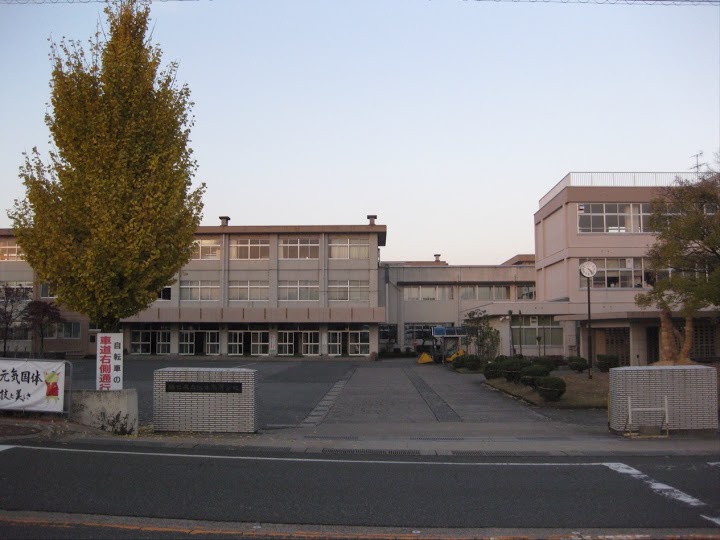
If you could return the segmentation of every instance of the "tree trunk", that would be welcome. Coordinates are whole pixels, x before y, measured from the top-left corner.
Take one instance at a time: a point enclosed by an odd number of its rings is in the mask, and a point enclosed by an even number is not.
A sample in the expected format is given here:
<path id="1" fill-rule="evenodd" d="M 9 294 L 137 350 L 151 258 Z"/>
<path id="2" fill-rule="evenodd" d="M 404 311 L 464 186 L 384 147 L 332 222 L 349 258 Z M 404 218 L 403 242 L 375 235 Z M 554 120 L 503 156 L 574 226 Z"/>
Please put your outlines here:
<path id="1" fill-rule="evenodd" d="M 660 314 L 661 325 L 660 330 L 660 364 L 675 364 L 677 360 L 678 350 L 674 340 L 672 318 L 669 310 L 661 309 Z"/>
<path id="2" fill-rule="evenodd" d="M 692 362 L 689 357 L 693 342 L 693 338 L 694 322 L 692 316 L 685 317 L 685 323 L 683 343 L 675 363 L 682 364 L 691 364 L 695 362 Z"/>

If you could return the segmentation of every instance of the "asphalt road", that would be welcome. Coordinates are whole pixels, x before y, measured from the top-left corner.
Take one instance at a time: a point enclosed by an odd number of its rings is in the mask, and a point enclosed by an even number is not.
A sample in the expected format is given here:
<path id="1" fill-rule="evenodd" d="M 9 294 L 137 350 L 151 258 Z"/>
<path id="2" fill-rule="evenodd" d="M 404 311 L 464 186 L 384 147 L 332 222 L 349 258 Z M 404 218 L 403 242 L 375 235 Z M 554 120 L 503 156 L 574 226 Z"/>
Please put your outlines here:
<path id="1" fill-rule="evenodd" d="M 720 534 L 720 465 L 705 458 L 631 458 L 621 462 L 599 459 L 527 459 L 510 462 L 479 462 L 456 458 L 340 459 L 203 453 L 199 455 L 173 451 L 110 451 L 86 448 L 48 448 L 6 447 L 0 454 L 0 506 L 3 510 L 239 522 L 359 526 L 466 528 L 616 528 L 620 529 L 715 528 Z"/>

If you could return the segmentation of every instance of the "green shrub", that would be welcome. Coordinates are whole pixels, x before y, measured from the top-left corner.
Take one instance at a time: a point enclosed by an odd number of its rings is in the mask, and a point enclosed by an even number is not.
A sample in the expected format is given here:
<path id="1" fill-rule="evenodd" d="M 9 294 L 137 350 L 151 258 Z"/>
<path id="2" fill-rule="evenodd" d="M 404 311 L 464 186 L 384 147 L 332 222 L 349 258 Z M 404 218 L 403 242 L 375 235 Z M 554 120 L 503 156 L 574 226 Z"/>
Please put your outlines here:
<path id="1" fill-rule="evenodd" d="M 465 357 L 463 356 L 459 356 L 455 358 L 454 358 L 452 362 L 452 368 L 456 370 L 465 366 Z"/>
<path id="2" fill-rule="evenodd" d="M 552 369 L 547 367 L 543 365 L 533 364 L 534 365 L 527 366 L 521 369 L 520 376 L 543 377 L 549 376 Z"/>
<path id="3" fill-rule="evenodd" d="M 481 366 L 481 360 L 479 357 L 472 355 L 466 355 L 464 362 L 465 366 L 468 370 L 477 371 Z"/>
<path id="4" fill-rule="evenodd" d="M 550 371 L 554 370 L 557 367 L 556 360 L 551 357 L 543 356 L 537 358 L 533 360 L 533 365 L 540 365 L 547 368 Z"/>
<path id="5" fill-rule="evenodd" d="M 588 368 L 588 361 L 581 357 L 568 357 L 568 366 L 572 369 L 581 373 Z"/>
<path id="6" fill-rule="evenodd" d="M 520 383 L 526 386 L 528 386 L 534 389 L 536 385 L 536 381 L 537 377 L 528 375 L 521 375 L 520 379 Z"/>
<path id="7" fill-rule="evenodd" d="M 513 382 L 517 383 L 520 381 L 521 371 L 524 368 L 530 365 L 529 361 L 522 359 L 512 359 L 514 360 L 509 360 L 503 363 L 503 373 L 505 377 L 508 382 Z"/>
<path id="8" fill-rule="evenodd" d="M 505 362 L 501 361 L 496 361 L 490 362 L 484 367 L 483 373 L 488 380 L 492 379 L 496 379 L 502 377 L 503 375 L 504 366 Z"/>
<path id="9" fill-rule="evenodd" d="M 561 378 L 557 377 L 540 377 L 535 379 L 535 387 L 542 398 L 548 401 L 557 401 L 565 393 L 566 387 L 565 381 Z"/>

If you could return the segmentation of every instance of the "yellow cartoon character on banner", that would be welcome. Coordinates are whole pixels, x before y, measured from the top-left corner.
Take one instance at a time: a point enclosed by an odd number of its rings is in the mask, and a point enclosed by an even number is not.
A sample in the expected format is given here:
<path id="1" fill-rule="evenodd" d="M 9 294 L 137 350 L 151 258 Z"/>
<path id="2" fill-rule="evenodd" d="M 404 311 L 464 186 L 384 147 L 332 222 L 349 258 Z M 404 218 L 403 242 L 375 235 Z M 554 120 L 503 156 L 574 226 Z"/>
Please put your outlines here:
<path id="1" fill-rule="evenodd" d="M 46 401 L 53 399 L 57 402 L 59 399 L 59 386 L 57 382 L 59 378 L 58 374 L 54 371 L 44 373 L 45 377 L 46 389 Z"/>

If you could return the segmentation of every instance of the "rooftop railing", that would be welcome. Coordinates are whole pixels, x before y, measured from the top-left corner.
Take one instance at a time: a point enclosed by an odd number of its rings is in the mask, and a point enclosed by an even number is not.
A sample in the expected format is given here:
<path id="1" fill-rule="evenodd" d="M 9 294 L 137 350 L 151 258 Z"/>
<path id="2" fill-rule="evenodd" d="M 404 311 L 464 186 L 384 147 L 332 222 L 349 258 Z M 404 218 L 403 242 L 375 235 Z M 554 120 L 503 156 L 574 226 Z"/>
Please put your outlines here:
<path id="1" fill-rule="evenodd" d="M 561 180 L 544 196 L 539 201 L 540 209 L 565 188 L 570 186 L 583 187 L 654 187 L 671 186 L 678 179 L 693 181 L 698 180 L 698 173 L 692 172 L 570 172 Z"/>

